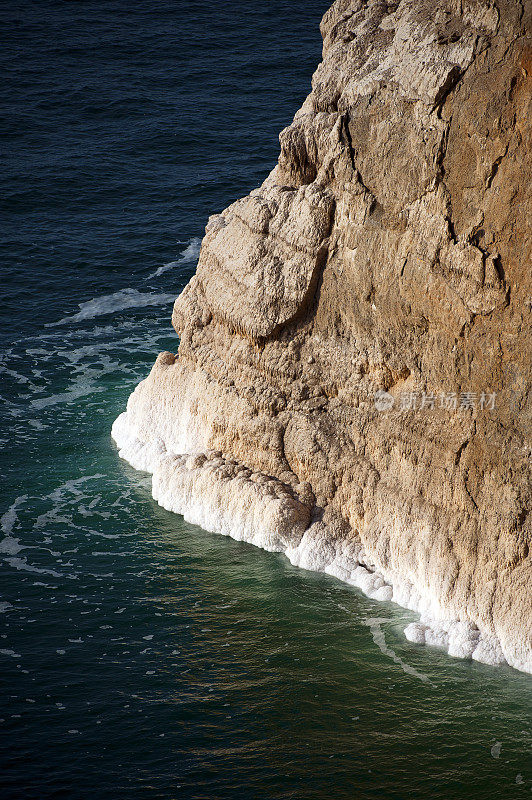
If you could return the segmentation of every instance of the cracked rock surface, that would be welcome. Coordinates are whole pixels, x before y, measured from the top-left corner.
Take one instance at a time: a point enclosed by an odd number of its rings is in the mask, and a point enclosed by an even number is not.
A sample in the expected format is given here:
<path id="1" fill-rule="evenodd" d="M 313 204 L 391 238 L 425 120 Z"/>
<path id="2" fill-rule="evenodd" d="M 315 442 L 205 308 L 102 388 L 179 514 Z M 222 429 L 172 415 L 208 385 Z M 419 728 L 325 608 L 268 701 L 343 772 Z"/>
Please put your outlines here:
<path id="1" fill-rule="evenodd" d="M 164 505 L 211 529 L 286 553 L 295 564 L 336 574 L 378 599 L 393 600 L 420 612 L 421 620 L 406 630 L 409 640 L 445 646 L 451 654 L 532 671 L 531 455 L 532 451 L 531 373 L 532 63 L 532 5 L 518 0 L 401 0 L 336 0 L 322 21 L 323 60 L 313 76 L 312 91 L 288 128 L 280 133 L 280 160 L 261 187 L 209 219 L 196 273 L 174 305 L 173 324 L 181 338 L 178 355 L 161 354 L 148 378 L 138 386 L 112 431 L 125 459 L 154 473 L 154 495 Z"/>

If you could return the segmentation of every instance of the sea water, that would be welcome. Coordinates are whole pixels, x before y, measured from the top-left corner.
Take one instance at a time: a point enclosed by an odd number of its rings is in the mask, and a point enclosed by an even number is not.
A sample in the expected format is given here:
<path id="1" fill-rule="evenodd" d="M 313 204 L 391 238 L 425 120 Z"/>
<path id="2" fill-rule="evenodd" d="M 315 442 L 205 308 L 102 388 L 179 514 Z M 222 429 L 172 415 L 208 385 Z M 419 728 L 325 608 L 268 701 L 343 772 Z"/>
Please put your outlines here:
<path id="1" fill-rule="evenodd" d="M 529 798 L 532 788 L 530 675 L 451 658 L 441 650 L 409 644 L 401 631 L 416 617 L 391 604 L 374 602 L 334 578 L 294 568 L 283 556 L 201 530 L 159 507 L 151 497 L 150 479 L 119 460 L 110 436 L 111 424 L 160 351 L 178 349 L 170 323 L 172 301 L 193 274 L 206 219 L 258 185 L 276 161 L 279 134 L 310 90 L 310 77 L 320 58 L 319 20 L 329 0 L 249 2 L 55 2 L 1 4 L 3 93 L 2 142 L 2 267 L 0 587 L 0 797 L 5 798 L 268 798 Z"/>

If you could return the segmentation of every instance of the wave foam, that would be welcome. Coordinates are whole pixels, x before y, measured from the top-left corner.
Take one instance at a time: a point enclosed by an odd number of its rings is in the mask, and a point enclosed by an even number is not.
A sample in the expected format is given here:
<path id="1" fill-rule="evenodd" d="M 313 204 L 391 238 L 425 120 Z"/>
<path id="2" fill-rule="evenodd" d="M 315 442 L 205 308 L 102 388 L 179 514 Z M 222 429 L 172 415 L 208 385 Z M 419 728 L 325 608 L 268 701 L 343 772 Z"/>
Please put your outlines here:
<path id="1" fill-rule="evenodd" d="M 73 315 L 65 317 L 56 322 L 47 324 L 48 327 L 93 319 L 97 317 L 133 308 L 174 303 L 175 296 L 170 294 L 158 294 L 146 292 L 141 292 L 132 288 L 125 288 L 114 293 L 94 298 L 79 305 L 80 311 Z"/>
<path id="2" fill-rule="evenodd" d="M 13 556 L 20 552 L 24 548 L 20 543 L 20 538 L 13 536 L 14 528 L 18 521 L 17 509 L 28 499 L 26 494 L 16 498 L 16 499 L 0 519 L 0 528 L 5 537 L 0 542 L 0 553 Z"/>
<path id="3" fill-rule="evenodd" d="M 196 261 L 199 256 L 201 245 L 201 239 L 197 237 L 194 237 L 182 252 L 179 259 L 172 261 L 160 266 L 152 273 L 148 276 L 148 280 L 155 277 L 158 277 L 167 271 L 184 264 Z"/>

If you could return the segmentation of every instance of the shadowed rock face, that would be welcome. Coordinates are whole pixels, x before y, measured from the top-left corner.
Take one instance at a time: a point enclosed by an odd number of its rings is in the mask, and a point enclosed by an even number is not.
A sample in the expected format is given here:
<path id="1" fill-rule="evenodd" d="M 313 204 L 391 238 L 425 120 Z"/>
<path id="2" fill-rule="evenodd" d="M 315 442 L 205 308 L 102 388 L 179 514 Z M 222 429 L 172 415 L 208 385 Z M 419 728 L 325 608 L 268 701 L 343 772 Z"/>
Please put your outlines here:
<path id="1" fill-rule="evenodd" d="M 331 572 L 382 599 L 392 599 L 422 613 L 421 623 L 408 629 L 409 638 L 447 646 L 451 653 L 532 671 L 531 520 L 531 235 L 531 5 L 517 0 L 365 2 L 337 0 L 322 20 L 323 60 L 313 78 L 313 90 L 281 138 L 279 163 L 261 187 L 209 220 L 196 274 L 176 302 L 172 321 L 181 338 L 178 359 L 164 353 L 131 398 L 113 431 L 126 459 L 154 473 L 156 492 L 175 511 L 209 504 L 210 513 L 192 515 L 205 526 L 231 535 L 228 506 L 241 538 L 286 551 L 294 563 Z M 264 510 L 267 541 L 249 532 Z M 259 501 L 260 486 L 270 486 L 271 499 Z M 185 454 L 204 454 L 204 460 L 176 458 Z"/>

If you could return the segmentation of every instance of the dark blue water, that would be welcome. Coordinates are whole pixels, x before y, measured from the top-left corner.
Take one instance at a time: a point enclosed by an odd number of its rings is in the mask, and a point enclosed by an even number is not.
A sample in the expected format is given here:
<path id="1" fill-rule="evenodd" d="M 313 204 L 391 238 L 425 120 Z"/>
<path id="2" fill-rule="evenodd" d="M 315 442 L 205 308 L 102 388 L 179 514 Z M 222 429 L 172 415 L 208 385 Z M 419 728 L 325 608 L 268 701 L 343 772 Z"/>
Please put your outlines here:
<path id="1" fill-rule="evenodd" d="M 178 348 L 169 320 L 172 300 L 195 270 L 199 239 L 208 216 L 260 184 L 276 161 L 279 133 L 303 101 L 322 48 L 317 24 L 329 0 L 250 2 L 53 2 L 1 3 L 3 96 L 1 125 L 2 235 L 1 415 L 0 660 L 2 687 L 0 717 L 0 797 L 5 798 L 265 798 L 514 798 L 531 796 L 530 713 L 532 694 L 529 678 L 510 670 L 454 661 L 441 652 L 409 645 L 400 632 L 411 616 L 394 606 L 372 603 L 335 580 L 294 569 L 281 557 L 205 532 L 162 510 L 151 500 L 149 480 L 119 461 L 109 436 L 111 423 L 160 350 Z"/>

